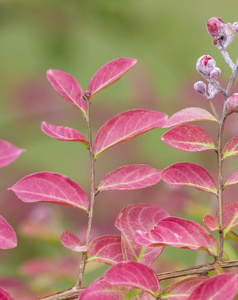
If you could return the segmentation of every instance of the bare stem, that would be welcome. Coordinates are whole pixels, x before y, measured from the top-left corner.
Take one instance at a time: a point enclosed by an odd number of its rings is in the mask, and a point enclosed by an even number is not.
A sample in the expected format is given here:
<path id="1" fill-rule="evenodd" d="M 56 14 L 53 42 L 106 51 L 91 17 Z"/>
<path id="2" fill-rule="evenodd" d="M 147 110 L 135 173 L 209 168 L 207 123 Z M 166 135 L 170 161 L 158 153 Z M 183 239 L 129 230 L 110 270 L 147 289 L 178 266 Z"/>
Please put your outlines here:
<path id="1" fill-rule="evenodd" d="M 93 214 L 95 195 L 95 160 L 94 155 L 92 149 L 92 138 L 90 120 L 90 101 L 86 99 L 87 103 L 87 108 L 86 119 L 88 134 L 88 142 L 90 158 L 91 174 L 91 184 L 90 199 L 90 203 L 88 221 L 88 225 L 86 239 L 86 246 L 88 246 L 90 241 L 92 225 Z M 83 252 L 85 253 L 82 253 L 82 256 L 79 268 L 79 274 L 78 279 L 76 285 L 77 288 L 81 286 L 84 273 L 87 259 L 87 252 Z"/>
<path id="2" fill-rule="evenodd" d="M 235 68 L 235 65 L 231 59 L 228 53 L 225 49 L 220 49 L 220 51 L 224 59 L 228 65 L 232 70 Z"/>

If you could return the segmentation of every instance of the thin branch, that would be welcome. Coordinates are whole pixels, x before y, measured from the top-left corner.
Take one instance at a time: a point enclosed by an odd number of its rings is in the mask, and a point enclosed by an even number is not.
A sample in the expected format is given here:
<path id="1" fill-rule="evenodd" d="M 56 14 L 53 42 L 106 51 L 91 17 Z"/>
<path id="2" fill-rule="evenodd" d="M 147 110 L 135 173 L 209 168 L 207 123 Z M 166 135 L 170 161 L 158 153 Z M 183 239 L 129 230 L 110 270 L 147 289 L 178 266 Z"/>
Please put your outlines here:
<path id="1" fill-rule="evenodd" d="M 220 51 L 224 59 L 228 65 L 232 70 L 235 68 L 235 65 L 231 59 L 227 51 L 225 50 L 227 49 L 220 49 Z"/>
<path id="2" fill-rule="evenodd" d="M 214 263 L 210 263 L 212 264 L 200 265 L 178 271 L 165 272 L 157 274 L 160 281 L 162 281 L 174 278 L 189 276 L 196 275 L 201 275 L 215 270 L 215 265 Z M 219 263 L 223 269 L 224 268 L 238 267 L 238 260 L 234 260 L 236 261 L 219 262 Z"/>
<path id="3" fill-rule="evenodd" d="M 163 281 L 175 278 L 183 277 L 188 276 L 200 276 L 215 270 L 215 263 L 209 263 L 211 264 L 200 265 L 185 269 L 177 271 L 172 271 L 159 273 L 157 274 L 159 281 Z M 80 292 L 85 288 L 81 287 L 82 288 L 73 287 L 71 289 L 38 299 L 39 300 L 69 300 L 78 299 Z M 219 264 L 220 264 L 222 268 L 227 268 L 238 267 L 238 260 L 233 260 L 235 261 L 219 262 Z"/>
<path id="4" fill-rule="evenodd" d="M 92 149 L 92 138 L 90 120 L 90 106 L 91 102 L 87 99 L 87 107 L 86 120 L 87 124 L 88 136 L 89 151 L 90 157 L 91 175 L 91 179 L 90 206 L 89 210 L 88 223 L 86 241 L 86 246 L 88 246 L 90 242 L 93 214 L 94 205 L 95 193 L 95 160 L 94 155 Z M 83 252 L 85 253 L 82 253 L 82 256 L 79 268 L 79 275 L 77 280 L 76 287 L 80 287 L 81 286 L 84 273 L 87 260 L 87 252 Z"/>

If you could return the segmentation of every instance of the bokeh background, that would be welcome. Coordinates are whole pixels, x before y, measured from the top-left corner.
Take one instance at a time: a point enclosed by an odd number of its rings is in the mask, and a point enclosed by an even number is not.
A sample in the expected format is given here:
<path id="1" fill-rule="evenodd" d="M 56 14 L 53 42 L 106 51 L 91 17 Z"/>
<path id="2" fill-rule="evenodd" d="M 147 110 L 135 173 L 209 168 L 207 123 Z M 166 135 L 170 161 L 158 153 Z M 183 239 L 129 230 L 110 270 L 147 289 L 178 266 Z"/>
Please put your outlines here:
<path id="1" fill-rule="evenodd" d="M 88 192 L 89 188 L 89 162 L 87 150 L 81 144 L 60 142 L 52 139 L 39 130 L 41 122 L 46 121 L 52 124 L 73 127 L 86 135 L 86 127 L 80 112 L 58 96 L 46 79 L 46 71 L 51 68 L 65 71 L 74 76 L 85 91 L 92 76 L 102 65 L 113 59 L 120 57 L 136 58 L 139 62 L 122 79 L 94 97 L 92 109 L 93 129 L 94 136 L 99 127 L 116 114 L 132 108 L 145 108 L 165 112 L 169 115 L 188 106 L 199 106 L 209 109 L 205 100 L 193 91 L 194 82 L 201 79 L 195 69 L 196 60 L 203 54 L 210 54 L 222 70 L 221 81 L 224 87 L 231 73 L 206 31 L 206 21 L 213 16 L 221 17 L 225 23 L 238 21 L 237 13 L 238 5 L 236 0 L 165 1 L 151 0 L 123 0 L 119 1 L 91 0 L 84 1 L 38 0 L 0 0 L 0 138 L 27 150 L 11 165 L 0 170 L 0 212 L 14 228 L 18 237 L 18 248 L 0 252 L 0 285 L 8 289 L 18 299 L 32 299 L 73 286 L 75 282 L 79 257 L 62 246 L 59 241 L 60 235 L 64 230 L 71 230 L 84 241 L 87 220 L 85 215 L 70 208 L 44 204 L 25 204 L 7 189 L 22 177 L 34 172 L 49 171 L 61 173 L 75 180 Z M 217 207 L 216 199 L 203 192 L 186 188 L 169 187 L 162 182 L 154 187 L 138 191 L 118 192 L 105 192 L 98 195 L 96 202 L 93 236 L 101 234 L 119 234 L 113 224 L 122 207 L 131 203 L 148 201 L 168 210 L 171 215 L 186 217 L 201 223 L 204 215 L 210 213 L 214 215 Z M 210 151 L 201 153 L 187 153 L 165 146 L 160 139 L 165 130 L 158 129 L 109 150 L 100 156 L 96 164 L 97 183 L 109 172 L 123 165 L 135 163 L 144 163 L 160 169 L 179 161 L 188 161 L 204 165 L 215 177 L 216 171 L 216 155 Z M 166 248 L 161 257 L 154 263 L 154 268 L 159 272 L 185 267 L 195 263 L 210 262 L 206 253 Z M 86 285 L 105 270 L 100 265 L 88 265 Z M 238 132 L 238 122 L 233 115 L 227 123 L 225 141 Z M 228 175 L 238 167 L 236 158 L 228 158 L 224 165 L 224 177 Z M 224 193 L 226 201 L 237 201 L 237 187 L 232 187 Z M 212 137 L 216 139 L 216 124 L 198 123 L 208 130 Z M 238 51 L 238 37 L 229 48 L 230 55 L 235 61 Z M 237 249 L 229 244 L 226 249 L 232 259 L 237 259 Z M 218 96 L 215 104 L 221 105 L 222 99 Z"/>

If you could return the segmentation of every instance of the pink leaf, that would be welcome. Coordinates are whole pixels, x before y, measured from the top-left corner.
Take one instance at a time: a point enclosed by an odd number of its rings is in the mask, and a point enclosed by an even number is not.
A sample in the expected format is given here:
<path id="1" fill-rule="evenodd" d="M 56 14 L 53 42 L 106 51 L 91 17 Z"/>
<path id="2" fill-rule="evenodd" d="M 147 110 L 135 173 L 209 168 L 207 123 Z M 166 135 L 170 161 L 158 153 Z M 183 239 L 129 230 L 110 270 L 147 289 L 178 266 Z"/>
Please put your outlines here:
<path id="1" fill-rule="evenodd" d="M 88 93 L 90 94 L 90 98 L 91 98 L 98 92 L 112 84 L 118 80 L 130 69 L 135 65 L 137 61 L 136 59 L 124 58 L 121 58 L 110 61 L 99 69 L 94 75 L 90 81 L 88 88 Z"/>
<path id="2" fill-rule="evenodd" d="M 153 168 L 146 165 L 127 165 L 129 166 L 124 166 L 113 171 L 105 176 L 103 180 L 100 183 L 98 187 L 98 191 L 113 190 L 130 190 L 143 188 L 151 186 L 157 184 L 161 179 L 159 170 Z"/>
<path id="3" fill-rule="evenodd" d="M 67 141 L 75 141 L 88 145 L 88 143 L 83 135 L 75 129 L 62 126 L 55 126 L 50 124 L 46 122 L 42 122 L 41 126 L 41 130 L 46 134 L 49 136 L 58 140 Z"/>
<path id="4" fill-rule="evenodd" d="M 121 247 L 121 237 L 113 235 L 104 235 L 106 236 L 101 236 L 96 238 L 90 242 L 88 252 L 88 262 L 91 261 L 97 261 L 105 263 L 111 265 L 113 265 L 119 262 L 123 261 L 123 259 Z"/>
<path id="5" fill-rule="evenodd" d="M 186 108 L 182 110 L 177 112 L 168 119 L 164 125 L 163 128 L 167 128 L 171 127 L 184 123 L 195 121 L 204 120 L 208 120 L 217 122 L 216 118 L 207 111 L 204 109 L 196 107 L 189 107 L 191 108 Z"/>
<path id="6" fill-rule="evenodd" d="M 223 159 L 227 158 L 225 157 L 234 156 L 238 156 L 238 135 L 236 136 L 235 136 L 231 139 L 228 141 L 223 150 Z"/>
<path id="7" fill-rule="evenodd" d="M 163 292 L 162 293 L 162 297 L 163 299 L 172 300 L 186 300 L 199 284 L 200 284 L 208 279 L 209 278 L 204 276 L 200 276 L 198 277 L 193 277 L 187 278 L 181 281 L 175 283 L 165 288 Z"/>
<path id="8" fill-rule="evenodd" d="M 0 140 L 0 167 L 3 167 L 8 165 L 12 162 L 17 159 L 17 158 L 21 153 L 25 151 L 24 149 L 20 149 L 6 141 L 2 140 Z"/>
<path id="9" fill-rule="evenodd" d="M 78 252 L 86 252 L 88 248 L 89 247 L 83 246 L 82 247 L 79 238 L 72 233 L 68 231 L 64 231 L 61 236 L 60 239 L 62 244 L 67 248 L 73 251 Z"/>
<path id="10" fill-rule="evenodd" d="M 161 171 L 161 177 L 163 181 L 169 184 L 174 185 L 180 185 L 193 187 L 213 194 L 217 195 L 217 189 L 215 180 L 213 176 L 204 168 L 198 165 L 191 163 L 186 162 L 177 163 L 172 165 Z"/>
<path id="11" fill-rule="evenodd" d="M 83 92 L 81 87 L 75 79 L 69 74 L 62 71 L 50 69 L 47 73 L 47 78 L 53 87 L 60 96 L 68 102 L 77 108 L 80 109 L 84 116 L 85 116 L 86 112 L 86 103 L 82 96 L 83 96 Z"/>
<path id="12" fill-rule="evenodd" d="M 218 231 L 220 229 L 219 226 L 212 216 L 208 215 L 206 215 L 203 219 L 204 225 L 211 231 Z"/>
<path id="13" fill-rule="evenodd" d="M 159 112 L 142 109 L 136 109 L 121 113 L 111 119 L 104 124 L 99 130 L 95 138 L 93 146 L 93 151 L 96 159 L 99 154 L 108 149 L 116 145 L 129 140 L 139 135 L 156 128 L 163 126 L 164 123 L 168 115 Z"/>
<path id="14" fill-rule="evenodd" d="M 221 274 L 210 278 L 199 285 L 193 292 L 188 299 L 189 300 L 225 300 L 223 299 L 229 300 L 233 300 L 236 294 L 237 290 L 237 286 L 238 282 L 237 275 L 229 273 L 224 273 L 226 274 Z"/>
<path id="15" fill-rule="evenodd" d="M 79 297 L 79 300 L 124 300 L 128 299 L 135 300 L 156 300 L 156 298 L 152 296 L 152 295 L 134 288 L 134 287 L 115 285 L 110 283 L 105 280 L 104 275 L 96 280 L 82 291 Z"/>
<path id="16" fill-rule="evenodd" d="M 14 300 L 14 298 L 5 290 L 0 287 L 0 299 L 3 300 Z"/>
<path id="17" fill-rule="evenodd" d="M 228 235 L 227 234 L 238 226 L 238 203 L 225 203 L 223 206 L 223 211 L 224 229 L 224 236 Z M 219 209 L 217 212 L 217 221 L 219 217 Z"/>
<path id="18" fill-rule="evenodd" d="M 73 207 L 87 211 L 89 203 L 88 199 L 85 193 L 81 187 L 75 182 L 69 178 L 63 175 L 57 173 L 45 172 L 38 173 L 32 174 L 23 178 L 10 188 L 10 190 L 14 191 L 21 200 L 25 202 L 49 202 L 61 205 L 64 205 Z"/>
<path id="19" fill-rule="evenodd" d="M 160 220 L 157 225 L 153 229 L 148 232 L 140 230 L 141 231 L 137 231 L 135 238 L 137 243 L 147 246 L 171 246 L 177 248 L 187 248 L 194 251 L 199 249 L 206 250 L 212 256 L 217 256 L 217 249 L 218 245 L 216 239 L 209 233 L 199 224 L 195 222 L 175 217 L 167 217 Z"/>
<path id="20" fill-rule="evenodd" d="M 238 171 L 236 171 L 230 175 L 224 184 L 224 188 L 230 185 L 233 185 L 238 183 Z"/>
<path id="21" fill-rule="evenodd" d="M 180 125 L 165 133 L 161 138 L 163 142 L 164 142 L 168 145 L 181 150 L 192 152 L 203 151 L 208 150 L 215 149 L 215 146 L 213 142 L 205 130 L 197 126 L 193 125 Z"/>
<path id="22" fill-rule="evenodd" d="M 13 229 L 5 219 L 0 215 L 0 249 L 8 249 L 13 248 L 17 246 L 17 238 L 15 233 Z"/>
<path id="23" fill-rule="evenodd" d="M 147 265 L 151 264 L 157 256 L 161 254 L 163 247 L 160 248 L 144 247 L 140 245 L 135 242 L 135 234 L 137 230 L 143 230 L 148 231 L 153 228 L 157 224 L 159 220 L 168 216 L 169 214 L 164 210 L 156 206 L 147 204 L 134 204 L 126 207 L 122 209 L 118 216 L 116 220 L 115 225 L 121 232 L 122 242 L 122 248 L 124 260 L 137 261 Z"/>
<path id="24" fill-rule="evenodd" d="M 160 289 L 160 284 L 157 276 L 155 272 L 150 268 L 144 265 L 137 262 L 133 262 L 122 262 L 115 265 L 110 268 L 106 272 L 104 276 L 105 280 L 112 284 L 127 286 L 137 288 L 152 295 L 153 296 L 157 297 L 159 293 Z"/>

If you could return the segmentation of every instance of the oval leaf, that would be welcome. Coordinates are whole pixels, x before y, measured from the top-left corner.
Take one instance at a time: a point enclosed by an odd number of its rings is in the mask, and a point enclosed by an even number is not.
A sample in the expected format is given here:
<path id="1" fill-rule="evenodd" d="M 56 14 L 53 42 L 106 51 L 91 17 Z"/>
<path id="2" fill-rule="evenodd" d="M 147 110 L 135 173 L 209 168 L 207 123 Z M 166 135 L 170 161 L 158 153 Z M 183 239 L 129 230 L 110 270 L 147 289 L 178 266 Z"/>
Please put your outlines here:
<path id="1" fill-rule="evenodd" d="M 113 190 L 131 190 L 143 188 L 155 185 L 159 182 L 161 178 L 160 175 L 160 171 L 146 165 L 127 165 L 129 166 L 124 166 L 113 171 L 105 176 L 103 180 L 100 183 L 98 187 L 98 191 Z"/>
<path id="2" fill-rule="evenodd" d="M 73 207 L 87 211 L 89 203 L 88 199 L 85 193 L 81 187 L 75 182 L 69 178 L 63 175 L 57 173 L 45 172 L 38 173 L 32 174 L 23 178 L 10 188 L 10 190 L 14 191 L 21 200 L 25 202 L 49 202 L 61 205 L 64 205 Z"/>
<path id="3" fill-rule="evenodd" d="M 105 263 L 111 265 L 113 265 L 119 262 L 123 261 L 123 257 L 121 247 L 121 237 L 113 235 L 104 235 L 106 236 L 101 236 L 96 238 L 90 242 L 88 252 L 88 258 L 87 262 L 92 261 L 97 261 Z"/>
<path id="4" fill-rule="evenodd" d="M 155 300 L 157 299 L 150 294 L 143 292 L 139 289 L 136 289 L 133 287 L 119 285 L 115 285 L 110 283 L 104 279 L 104 275 L 96 280 L 91 284 L 87 287 L 80 293 L 79 300 L 130 300 L 128 299 L 135 300 L 135 299 L 142 300 Z"/>
<path id="5" fill-rule="evenodd" d="M 12 297 L 7 291 L 0 287 L 0 299 L 3 300 L 13 300 L 16 299 Z"/>
<path id="6" fill-rule="evenodd" d="M 203 222 L 206 227 L 211 231 L 218 231 L 220 229 L 219 226 L 212 216 L 208 215 L 207 215 L 203 218 Z"/>
<path id="7" fill-rule="evenodd" d="M 90 94 L 90 98 L 91 98 L 98 92 L 112 84 L 118 80 L 131 68 L 135 65 L 137 61 L 136 59 L 124 58 L 121 58 L 110 61 L 99 69 L 95 74 L 90 81 L 88 88 L 88 93 Z"/>
<path id="8" fill-rule="evenodd" d="M 199 276 L 197 277 L 193 277 L 187 278 L 181 281 L 175 283 L 165 288 L 163 292 L 162 293 L 162 299 L 173 300 L 186 300 L 190 295 L 196 288 L 197 286 L 208 279 L 208 277 L 203 276 Z"/>
<path id="9" fill-rule="evenodd" d="M 160 220 L 157 225 L 153 229 L 148 232 L 142 231 L 137 231 L 135 238 L 137 243 L 147 246 L 171 246 L 177 248 L 187 248 L 194 251 L 199 249 L 206 250 L 212 256 L 217 256 L 217 249 L 218 245 L 216 240 L 211 234 L 206 231 L 206 229 L 199 224 L 195 222 L 175 217 L 167 217 Z"/>
<path id="10" fill-rule="evenodd" d="M 237 275 L 233 274 L 225 273 L 227 274 L 221 274 L 208 279 L 209 280 L 205 281 L 198 286 L 193 292 L 188 299 L 189 300 L 225 300 L 223 299 L 229 300 L 233 300 L 236 294 L 237 290 L 237 286 L 238 282 Z"/>
<path id="11" fill-rule="evenodd" d="M 224 185 L 224 188 L 230 185 L 233 185 L 238 183 L 238 171 L 236 171 L 230 175 L 226 181 Z"/>
<path id="12" fill-rule="evenodd" d="M 142 109 L 135 109 L 119 114 L 111 119 L 102 126 L 99 130 L 95 138 L 93 146 L 93 151 L 96 159 L 99 154 L 108 149 L 116 145 L 129 140 L 139 135 L 155 128 L 162 127 L 168 115 L 159 112 Z"/>
<path id="13" fill-rule="evenodd" d="M 197 107 L 189 107 L 191 108 L 186 108 L 177 112 L 168 119 L 164 125 L 163 128 L 167 128 L 171 127 L 184 123 L 195 121 L 206 120 L 213 121 L 217 122 L 216 118 L 210 113 L 204 109 Z"/>
<path id="14" fill-rule="evenodd" d="M 13 248 L 17 246 L 17 238 L 15 233 L 13 229 L 5 219 L 0 215 L 0 249 L 8 249 Z"/>
<path id="15" fill-rule="evenodd" d="M 197 126 L 193 125 L 181 125 L 172 129 L 167 132 L 161 137 L 162 141 L 168 145 L 178 149 L 190 152 L 204 151 L 207 150 L 215 149 L 215 146 L 212 140 L 206 132 L 205 130 Z"/>
<path id="16" fill-rule="evenodd" d="M 227 158 L 225 157 L 234 156 L 238 156 L 238 135 L 236 136 L 235 136 L 231 139 L 228 141 L 223 150 L 223 159 Z"/>
<path id="17" fill-rule="evenodd" d="M 113 266 L 107 270 L 104 276 L 105 280 L 112 284 L 127 286 L 137 288 L 152 295 L 156 297 L 158 296 L 160 290 L 160 286 L 158 278 L 155 272 L 150 268 L 144 265 L 137 262 L 122 262 Z"/>
<path id="18" fill-rule="evenodd" d="M 84 116 L 86 115 L 87 106 L 85 101 L 82 96 L 83 96 L 83 92 L 81 87 L 75 79 L 69 74 L 65 72 L 51 69 L 47 71 L 47 78 L 48 80 L 59 95 L 68 102 L 77 108 L 80 109 Z"/>
<path id="19" fill-rule="evenodd" d="M 223 213 L 224 231 L 224 236 L 225 236 L 234 229 L 238 226 L 238 203 L 225 203 L 223 206 Z M 219 209 L 217 212 L 217 221 L 219 217 Z"/>
<path id="20" fill-rule="evenodd" d="M 216 184 L 214 177 L 204 168 L 198 165 L 191 163 L 186 162 L 177 163 L 172 165 L 161 171 L 161 177 L 163 181 L 169 184 L 174 185 L 180 185 L 192 187 L 201 190 L 217 195 L 217 191 Z"/>
<path id="21" fill-rule="evenodd" d="M 88 143 L 85 138 L 81 133 L 74 129 L 68 127 L 51 125 L 50 124 L 46 122 L 42 122 L 41 126 L 41 130 L 46 134 L 51 137 L 58 140 L 67 141 L 75 141 L 88 145 Z"/>
<path id="22" fill-rule="evenodd" d="M 26 150 L 18 148 L 17 147 L 6 141 L 2 140 L 0 140 L 0 167 L 3 167 L 8 165 L 12 162 L 17 159 L 20 154 Z"/>
<path id="23" fill-rule="evenodd" d="M 137 261 L 142 263 L 146 265 L 150 265 L 158 255 L 160 255 L 164 247 L 159 248 L 143 247 L 135 242 L 135 234 L 137 230 L 145 230 L 149 231 L 157 224 L 159 220 L 168 216 L 169 214 L 164 210 L 156 206 L 147 204 L 133 204 L 123 208 L 119 214 L 116 220 L 115 225 L 121 232 L 122 244 L 122 248 L 124 260 Z"/>
<path id="24" fill-rule="evenodd" d="M 80 242 L 79 238 L 72 233 L 68 231 L 64 231 L 61 236 L 60 239 L 62 244 L 67 248 L 73 251 L 78 252 L 86 252 L 88 249 L 89 248 L 85 246 L 81 246 L 81 242 Z"/>

